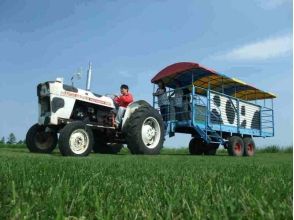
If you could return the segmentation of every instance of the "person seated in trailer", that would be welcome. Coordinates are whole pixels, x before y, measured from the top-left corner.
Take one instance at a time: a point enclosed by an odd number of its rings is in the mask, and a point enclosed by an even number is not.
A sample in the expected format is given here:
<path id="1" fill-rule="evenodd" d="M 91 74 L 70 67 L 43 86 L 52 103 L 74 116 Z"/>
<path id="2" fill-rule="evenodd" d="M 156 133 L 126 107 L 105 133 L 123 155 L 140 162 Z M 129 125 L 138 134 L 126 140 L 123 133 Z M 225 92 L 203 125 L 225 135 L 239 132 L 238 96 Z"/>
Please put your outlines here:
<path id="1" fill-rule="evenodd" d="M 183 109 L 182 120 L 190 120 L 191 118 L 191 105 L 190 107 L 191 96 L 190 98 L 191 93 L 189 89 L 188 88 L 184 88 L 182 89 L 183 93 Z"/>
<path id="2" fill-rule="evenodd" d="M 176 81 L 175 80 L 176 87 L 172 94 L 171 93 L 170 97 L 174 95 L 174 99 L 173 106 L 175 110 L 176 121 L 177 120 L 182 120 L 183 104 L 183 89 L 181 89 L 181 87 L 180 82 Z"/>
<path id="3" fill-rule="evenodd" d="M 156 92 L 152 94 L 155 96 L 157 96 L 158 100 L 158 106 L 160 107 L 160 111 L 164 121 L 166 122 L 168 119 L 168 109 L 169 101 L 166 93 L 166 89 L 165 85 L 163 81 L 159 81 L 158 84 L 158 88 Z"/>
<path id="4" fill-rule="evenodd" d="M 118 109 L 115 120 L 115 126 L 118 128 L 121 122 L 125 112 L 128 105 L 133 102 L 133 97 L 131 93 L 130 94 L 128 85 L 122 84 L 120 88 L 121 95 L 114 98 L 114 102 L 118 105 Z"/>

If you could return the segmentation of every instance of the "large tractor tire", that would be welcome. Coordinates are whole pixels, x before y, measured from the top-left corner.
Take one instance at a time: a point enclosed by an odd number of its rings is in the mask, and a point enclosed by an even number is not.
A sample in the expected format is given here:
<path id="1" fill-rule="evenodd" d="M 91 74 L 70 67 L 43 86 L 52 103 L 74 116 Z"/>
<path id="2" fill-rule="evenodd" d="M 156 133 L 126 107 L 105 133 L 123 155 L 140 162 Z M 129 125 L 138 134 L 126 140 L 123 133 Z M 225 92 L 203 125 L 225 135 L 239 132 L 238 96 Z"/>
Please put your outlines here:
<path id="1" fill-rule="evenodd" d="M 55 148 L 57 144 L 58 140 L 57 133 L 55 132 L 46 132 L 46 127 L 38 124 L 34 124 L 28 131 L 26 135 L 26 145 L 30 152 L 39 153 L 51 153 Z"/>
<path id="2" fill-rule="evenodd" d="M 127 120 L 125 125 L 123 129 L 126 139 L 127 145 L 129 149 L 132 154 L 147 154 L 152 155 L 159 154 L 164 142 L 164 124 L 161 115 L 153 108 L 151 106 L 143 105 L 134 111 Z"/>
<path id="3" fill-rule="evenodd" d="M 228 152 L 230 156 L 243 156 L 244 152 L 244 144 L 242 138 L 238 136 L 233 136 L 229 138 L 228 145 Z"/>
<path id="4" fill-rule="evenodd" d="M 116 154 L 120 152 L 123 147 L 123 145 L 122 144 L 114 143 L 107 143 L 105 139 L 99 135 L 98 136 L 94 136 L 94 141 L 93 150 L 95 153 L 106 154 Z"/>
<path id="5" fill-rule="evenodd" d="M 244 139 L 243 137 L 244 147 L 244 154 L 242 155 L 247 156 L 254 156 L 255 152 L 255 148 L 256 146 L 254 140 L 250 137 L 245 137 Z"/>
<path id="6" fill-rule="evenodd" d="M 92 150 L 93 142 L 93 135 L 92 130 L 88 127 L 87 127 L 85 123 L 77 121 L 78 122 L 73 122 L 68 124 L 61 130 L 59 140 L 59 147 L 60 151 L 63 156 L 85 156 L 89 155 Z"/>
<path id="7" fill-rule="evenodd" d="M 201 155 L 203 154 L 206 147 L 205 141 L 204 143 L 201 139 L 193 138 L 192 138 L 189 144 L 189 151 L 191 155 Z"/>

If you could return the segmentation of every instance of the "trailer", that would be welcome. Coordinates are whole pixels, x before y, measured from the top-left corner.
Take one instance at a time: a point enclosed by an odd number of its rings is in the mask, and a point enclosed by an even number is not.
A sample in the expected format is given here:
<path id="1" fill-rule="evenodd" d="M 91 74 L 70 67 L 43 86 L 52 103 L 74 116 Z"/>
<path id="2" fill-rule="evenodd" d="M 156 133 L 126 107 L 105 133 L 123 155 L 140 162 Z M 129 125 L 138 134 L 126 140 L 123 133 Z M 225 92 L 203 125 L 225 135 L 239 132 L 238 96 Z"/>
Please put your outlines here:
<path id="1" fill-rule="evenodd" d="M 221 145 L 228 150 L 229 155 L 234 156 L 253 156 L 255 152 L 255 146 L 254 137 L 273 137 L 275 132 L 274 127 L 274 120 L 273 99 L 277 97 L 272 93 L 263 91 L 252 86 L 236 78 L 232 78 L 196 63 L 188 62 L 180 62 L 168 66 L 155 75 L 151 81 L 154 85 L 154 95 L 156 92 L 155 84 L 160 82 L 164 84 L 166 89 L 165 94 L 168 98 L 167 110 L 161 113 L 164 120 L 167 135 L 171 137 L 178 133 L 191 134 L 192 139 L 189 144 L 189 152 L 193 155 L 215 155 L 217 148 Z M 158 101 L 155 95 L 153 97 L 153 107 L 159 110 L 160 108 Z"/>

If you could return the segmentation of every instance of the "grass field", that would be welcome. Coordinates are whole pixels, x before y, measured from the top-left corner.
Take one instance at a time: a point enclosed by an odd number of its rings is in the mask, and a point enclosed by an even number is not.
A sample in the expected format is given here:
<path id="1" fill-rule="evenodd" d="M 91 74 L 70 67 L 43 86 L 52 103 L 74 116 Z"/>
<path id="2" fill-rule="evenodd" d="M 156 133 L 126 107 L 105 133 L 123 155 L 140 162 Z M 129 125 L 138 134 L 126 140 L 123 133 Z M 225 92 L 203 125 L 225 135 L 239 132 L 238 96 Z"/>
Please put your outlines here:
<path id="1" fill-rule="evenodd" d="M 0 219 L 61 219 L 65 218 L 74 219 L 80 218 L 89 219 L 292 219 L 292 154 L 287 152 L 267 153 L 258 152 L 254 158 L 240 158 L 230 157 L 222 152 L 216 156 L 193 156 L 187 155 L 185 150 L 165 150 L 161 156 L 143 156 L 129 155 L 126 150 L 120 155 L 107 155 L 93 154 L 85 158 L 64 158 L 57 151 L 51 155 L 31 154 L 24 148 L 9 148 L 1 147 L 0 152 Z"/>

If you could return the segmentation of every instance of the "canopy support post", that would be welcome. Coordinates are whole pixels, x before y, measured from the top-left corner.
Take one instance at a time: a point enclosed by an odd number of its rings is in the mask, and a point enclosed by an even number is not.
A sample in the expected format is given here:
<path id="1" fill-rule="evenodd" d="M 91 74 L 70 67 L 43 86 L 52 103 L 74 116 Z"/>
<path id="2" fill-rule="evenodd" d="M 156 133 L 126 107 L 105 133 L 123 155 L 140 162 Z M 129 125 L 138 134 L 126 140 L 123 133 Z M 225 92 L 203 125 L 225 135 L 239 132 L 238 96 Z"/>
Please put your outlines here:
<path id="1" fill-rule="evenodd" d="M 237 116 L 237 133 L 240 133 L 240 118 L 239 103 L 239 99 L 237 99 L 237 88 L 236 83 L 234 83 L 235 95 L 235 97 L 237 108 L 234 109 L 235 112 Z"/>
<path id="2" fill-rule="evenodd" d="M 191 80 L 192 82 L 191 81 L 192 87 L 192 118 L 191 120 L 193 128 L 195 125 L 194 121 L 196 108 L 195 103 L 195 96 L 194 98 L 195 94 L 194 79 L 194 73 L 192 72 Z"/>
<path id="3" fill-rule="evenodd" d="M 234 83 L 234 91 L 235 89 L 234 93 L 235 99 L 236 97 L 236 83 Z"/>
<path id="4" fill-rule="evenodd" d="M 222 78 L 222 84 L 221 82 L 222 88 L 222 92 L 224 95 L 224 90 L 223 79 L 223 75 Z"/>
<path id="5" fill-rule="evenodd" d="M 206 114 L 206 121 L 205 126 L 206 124 L 205 129 L 206 137 L 205 137 L 207 142 L 208 138 L 208 127 L 210 123 L 210 76 L 208 76 L 208 83 L 207 98 Z"/>
<path id="6" fill-rule="evenodd" d="M 155 108 L 155 96 L 153 95 L 153 108 Z M 155 93 L 155 84 L 153 84 L 153 94 Z"/>
<path id="7" fill-rule="evenodd" d="M 273 104 L 273 99 L 272 97 L 271 102 L 272 116 L 272 125 L 273 137 L 275 133 L 275 129 L 273 128 L 275 128 L 274 123 L 274 117 Z"/>

